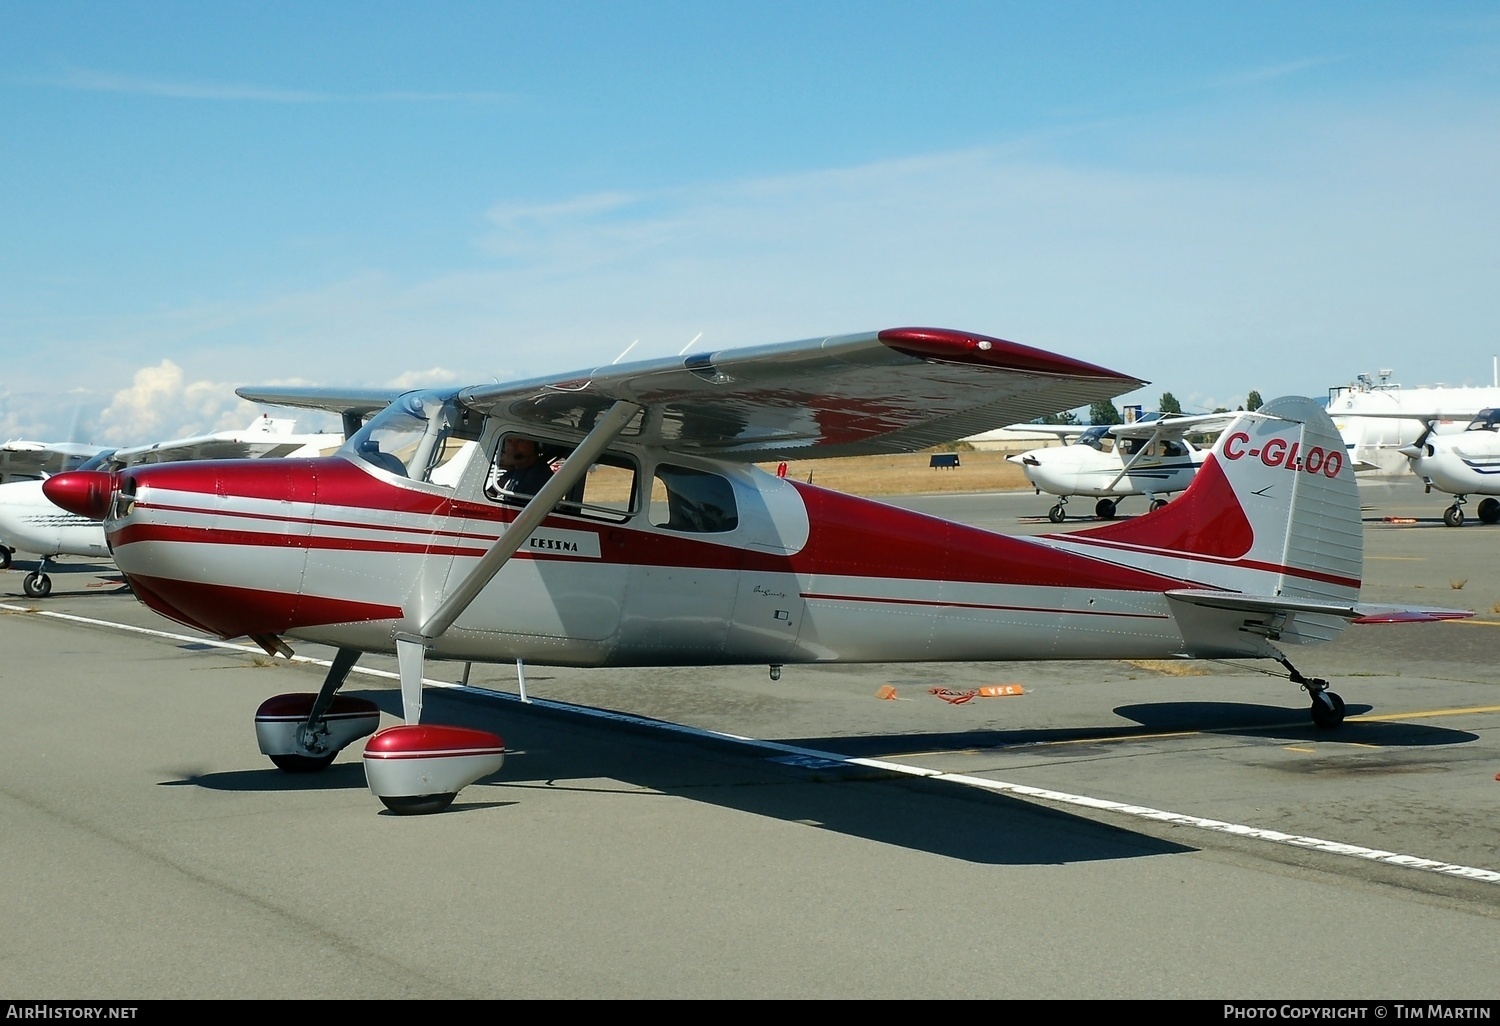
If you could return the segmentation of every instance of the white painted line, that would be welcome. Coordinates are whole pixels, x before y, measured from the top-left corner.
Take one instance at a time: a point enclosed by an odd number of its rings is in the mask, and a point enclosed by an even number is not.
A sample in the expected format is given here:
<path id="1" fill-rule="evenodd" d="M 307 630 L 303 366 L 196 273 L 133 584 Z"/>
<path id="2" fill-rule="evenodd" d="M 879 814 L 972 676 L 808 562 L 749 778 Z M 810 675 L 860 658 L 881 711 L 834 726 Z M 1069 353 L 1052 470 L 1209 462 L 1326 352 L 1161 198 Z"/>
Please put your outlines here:
<path id="1" fill-rule="evenodd" d="M 1047 789 L 873 759 L 864 759 L 583 706 L 533 698 L 523 703 L 519 696 L 480 687 L 424 678 L 425 685 L 469 693 L 509 702 L 544 707 L 586 717 L 703 738 L 732 742 L 800 759 L 835 765 L 857 766 L 1024 797 L 1047 803 L 1092 809 L 1230 835 L 1488 883 L 1500 883 L 1500 872 L 1324 839 L 1243 825 Z M 0 610 L 31 614 L 256 655 L 266 654 L 258 646 L 230 643 L 50 611 L 0 604 Z M 354 673 L 399 680 L 399 673 L 355 666 Z M 295 655 L 291 661 L 328 666 L 330 661 Z"/>

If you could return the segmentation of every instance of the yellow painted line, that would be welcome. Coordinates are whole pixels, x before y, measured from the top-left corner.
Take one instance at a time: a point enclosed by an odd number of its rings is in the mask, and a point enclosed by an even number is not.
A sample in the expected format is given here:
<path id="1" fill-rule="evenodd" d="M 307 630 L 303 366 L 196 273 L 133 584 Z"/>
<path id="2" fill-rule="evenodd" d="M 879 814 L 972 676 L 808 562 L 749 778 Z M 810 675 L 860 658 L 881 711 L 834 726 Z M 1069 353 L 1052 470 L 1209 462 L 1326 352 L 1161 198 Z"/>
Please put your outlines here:
<path id="1" fill-rule="evenodd" d="M 1490 706 L 1464 707 L 1424 711 L 1416 711 L 1378 715 L 1369 714 L 1347 717 L 1345 722 L 1393 722 L 1411 719 L 1433 718 L 1458 715 L 1500 712 L 1500 704 Z"/>
<path id="2" fill-rule="evenodd" d="M 1500 627 L 1500 621 L 1483 619 L 1467 618 L 1469 619 L 1458 619 L 1443 621 L 1448 623 L 1474 625 L 1496 627 Z"/>
<path id="3" fill-rule="evenodd" d="M 1316 753 L 1316 749 L 1309 748 L 1298 746 L 1285 746 L 1285 750 L 1312 754 Z"/>

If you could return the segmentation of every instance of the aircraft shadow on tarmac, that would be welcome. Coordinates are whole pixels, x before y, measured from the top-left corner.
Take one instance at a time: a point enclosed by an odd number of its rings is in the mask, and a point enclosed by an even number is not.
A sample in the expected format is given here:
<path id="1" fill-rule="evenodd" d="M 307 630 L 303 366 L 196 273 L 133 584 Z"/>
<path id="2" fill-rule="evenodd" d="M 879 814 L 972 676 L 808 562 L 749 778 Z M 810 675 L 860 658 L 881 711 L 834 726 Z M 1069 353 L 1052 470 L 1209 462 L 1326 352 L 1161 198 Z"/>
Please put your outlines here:
<path id="1" fill-rule="evenodd" d="M 666 795 L 979 864 L 1053 865 L 1189 852 L 1197 849 L 1008 796 L 948 782 L 843 765 L 778 760 L 740 743 L 673 735 L 624 723 L 601 723 L 544 707 L 512 705 L 499 709 L 493 701 L 458 695 L 428 695 L 433 720 L 500 732 L 512 754 L 500 771 L 465 790 L 445 814 L 498 809 L 527 800 L 526 792 L 574 789 L 617 795 L 621 801 L 657 801 Z M 365 790 L 363 768 L 346 754 L 321 774 L 287 774 L 272 768 L 186 773 L 161 785 L 199 787 L 228 792 Z M 392 715 L 399 715 L 399 696 L 388 691 L 358 692 Z"/>
<path id="2" fill-rule="evenodd" d="M 1057 755 L 1066 755 L 1090 741 L 1114 742 L 1135 737 L 1148 744 L 1153 735 L 1208 733 L 1304 742 L 1335 741 L 1387 748 L 1457 745 L 1478 740 L 1477 734 L 1417 723 L 1345 721 L 1335 732 L 1313 726 L 1305 709 L 1231 702 L 1167 702 L 1116 707 L 1115 713 L 1136 724 L 1078 728 L 1020 728 L 1012 730 L 986 730 L 780 739 L 784 743 L 862 758 L 880 758 L 911 751 L 953 752 L 1058 744 Z M 1346 706 L 1347 716 L 1355 717 L 1371 711 L 1371 706 L 1352 703 Z"/>

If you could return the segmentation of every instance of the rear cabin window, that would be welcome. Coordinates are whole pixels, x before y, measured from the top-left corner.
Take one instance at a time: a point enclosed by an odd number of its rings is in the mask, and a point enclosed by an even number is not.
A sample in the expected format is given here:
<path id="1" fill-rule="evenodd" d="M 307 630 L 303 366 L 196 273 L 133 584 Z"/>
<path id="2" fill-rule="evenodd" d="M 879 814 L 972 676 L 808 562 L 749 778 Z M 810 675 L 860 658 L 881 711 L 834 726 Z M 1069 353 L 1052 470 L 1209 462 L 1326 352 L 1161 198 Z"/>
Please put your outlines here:
<path id="1" fill-rule="evenodd" d="M 517 434 L 503 436 L 492 457 L 484 490 L 486 496 L 492 501 L 514 506 L 525 506 L 564 465 L 573 452 L 573 446 L 540 440 Z M 561 514 L 617 522 L 626 521 L 636 511 L 637 471 L 634 462 L 622 455 L 606 453 L 591 465 L 581 479 L 570 488 L 554 511 Z"/>
<path id="2" fill-rule="evenodd" d="M 727 479 L 717 474 L 671 465 L 659 465 L 653 478 L 650 507 L 650 522 L 654 526 L 676 531 L 696 533 L 714 533 L 732 531 L 738 526 L 738 516 L 733 487 Z"/>

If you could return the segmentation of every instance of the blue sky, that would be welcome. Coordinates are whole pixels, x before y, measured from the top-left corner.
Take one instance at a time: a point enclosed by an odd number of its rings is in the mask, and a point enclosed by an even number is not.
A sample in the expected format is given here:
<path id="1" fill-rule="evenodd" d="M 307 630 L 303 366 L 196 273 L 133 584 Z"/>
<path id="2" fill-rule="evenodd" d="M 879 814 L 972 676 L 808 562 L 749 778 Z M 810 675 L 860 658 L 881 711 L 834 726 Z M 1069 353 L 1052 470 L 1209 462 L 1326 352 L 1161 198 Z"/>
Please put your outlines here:
<path id="1" fill-rule="evenodd" d="M 138 443 L 248 423 L 256 410 L 231 396 L 236 384 L 390 385 L 485 381 L 559 373 L 610 361 L 634 341 L 631 359 L 715 349 L 909 324 L 982 331 L 1103 364 L 1153 382 L 1121 401 L 1152 405 L 1168 390 L 1189 410 L 1240 405 L 1248 391 L 1314 394 L 1385 367 L 1405 384 L 1491 384 L 1500 334 L 1500 8 L 1492 3 L 881 3 L 667 2 L 195 3 L 0 2 L 0 436 Z"/>

